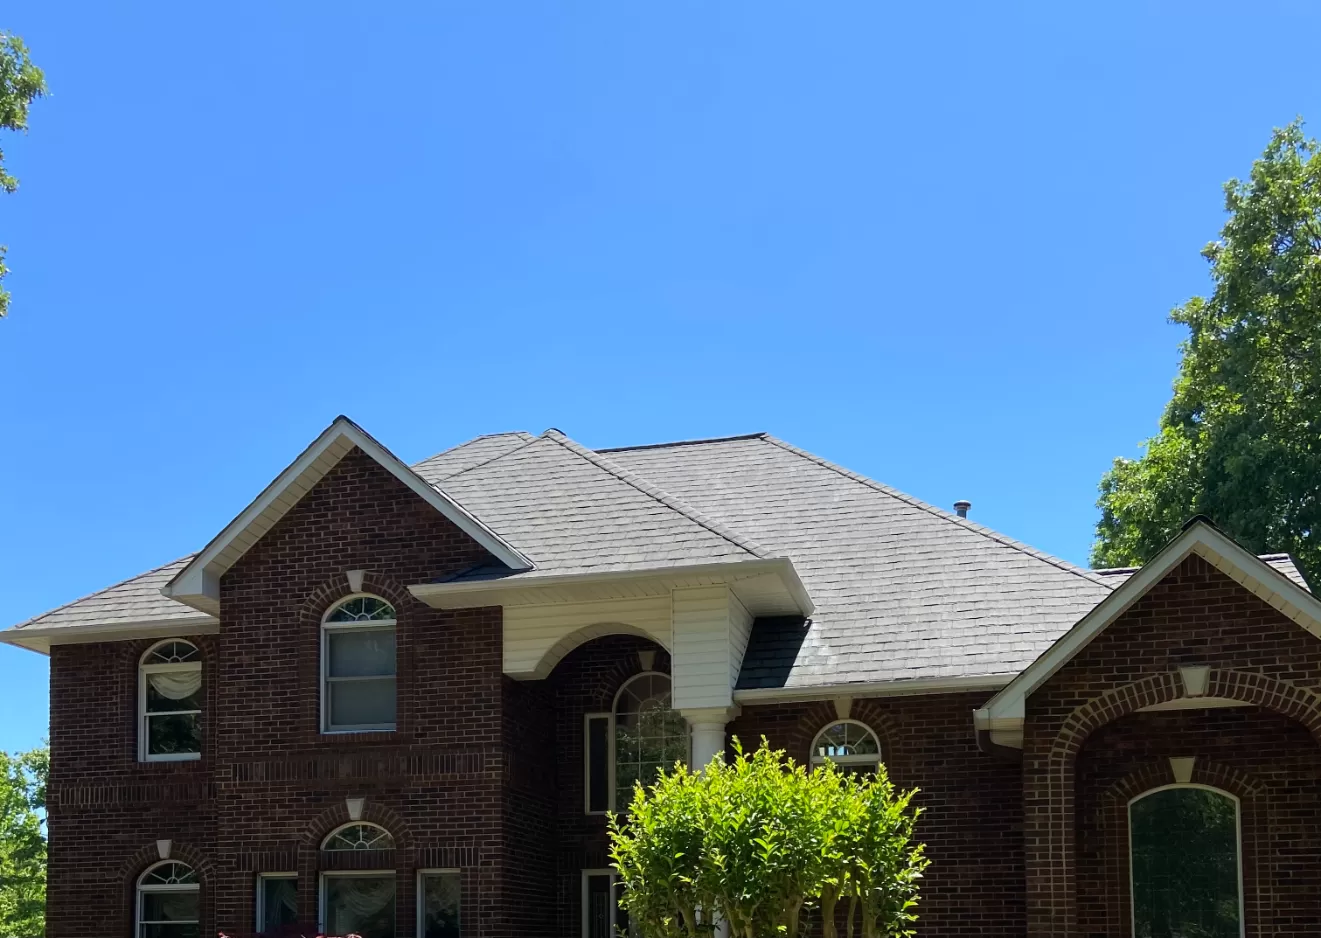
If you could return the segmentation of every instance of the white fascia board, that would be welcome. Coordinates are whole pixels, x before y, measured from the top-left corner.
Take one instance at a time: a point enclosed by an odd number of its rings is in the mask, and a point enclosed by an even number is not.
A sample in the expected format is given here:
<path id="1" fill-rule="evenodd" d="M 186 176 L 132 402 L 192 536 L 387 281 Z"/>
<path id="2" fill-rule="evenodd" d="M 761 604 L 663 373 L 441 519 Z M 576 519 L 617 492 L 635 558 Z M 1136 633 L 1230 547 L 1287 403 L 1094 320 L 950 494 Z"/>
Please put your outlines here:
<path id="1" fill-rule="evenodd" d="M 814 606 L 789 558 L 769 558 L 591 573 L 570 573 L 417 584 L 407 587 L 414 597 L 431 606 L 443 609 L 465 608 L 475 605 L 503 605 L 507 601 L 515 601 L 520 592 L 550 587 L 590 586 L 631 581 L 656 581 L 660 592 L 668 591 L 669 586 L 661 586 L 665 581 L 693 577 L 709 577 L 723 580 L 731 585 L 742 579 L 764 574 L 777 574 L 802 615 L 810 615 Z"/>
<path id="2" fill-rule="evenodd" d="M 131 640 L 145 638 L 219 634 L 219 624 L 217 619 L 202 619 L 194 616 L 185 618 L 59 627 L 11 629 L 0 633 L 0 642 L 47 654 L 53 645 Z"/>
<path id="3" fill-rule="evenodd" d="M 765 704 L 783 702 L 826 700 L 843 695 L 856 699 L 874 697 L 926 695 L 999 690 L 1012 680 L 1013 674 L 948 678 L 920 678 L 905 680 L 828 684 L 800 687 L 742 689 L 733 691 L 734 702 L 745 704 Z"/>
<path id="4" fill-rule="evenodd" d="M 1206 521 L 1197 519 L 1178 537 L 1103 600 L 974 715 L 980 728 L 1009 729 L 1025 720 L 1026 699 L 1191 554 L 1197 554 L 1221 572 L 1230 577 L 1310 633 L 1321 639 L 1321 601 Z"/>
<path id="5" fill-rule="evenodd" d="M 224 560 L 219 557 L 243 533 L 251 527 L 259 527 L 264 534 L 286 510 L 276 506 L 276 502 L 295 480 L 310 470 L 332 445 L 344 440 L 362 450 L 512 570 L 532 569 L 532 562 L 445 493 L 428 483 L 347 417 L 340 416 L 250 504 L 213 539 L 201 552 L 162 589 L 162 594 L 210 612 L 210 605 L 219 599 L 219 578 L 237 558 Z"/>

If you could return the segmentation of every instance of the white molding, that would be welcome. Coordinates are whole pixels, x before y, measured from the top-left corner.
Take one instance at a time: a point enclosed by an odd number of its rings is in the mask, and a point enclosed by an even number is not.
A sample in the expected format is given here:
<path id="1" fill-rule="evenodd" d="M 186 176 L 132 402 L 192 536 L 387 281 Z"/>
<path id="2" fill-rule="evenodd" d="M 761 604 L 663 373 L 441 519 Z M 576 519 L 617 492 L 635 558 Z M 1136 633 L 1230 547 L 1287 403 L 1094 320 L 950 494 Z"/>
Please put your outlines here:
<path id="1" fill-rule="evenodd" d="M 640 667 L 642 672 L 649 672 L 654 670 L 656 653 L 654 649 L 645 649 L 637 652 Z"/>
<path id="2" fill-rule="evenodd" d="M 842 721 L 849 719 L 852 707 L 853 700 L 851 696 L 842 695 L 836 696 L 833 700 L 834 706 L 837 718 Z"/>
<path id="3" fill-rule="evenodd" d="M 949 678 L 919 678 L 903 680 L 830 684 L 816 686 L 742 689 L 732 692 L 736 703 L 753 704 L 799 701 L 829 700 L 845 694 L 856 700 L 861 698 L 956 693 L 1000 690 L 1012 680 L 1013 674 Z"/>
<path id="4" fill-rule="evenodd" d="M 415 903 L 416 907 L 415 934 L 420 937 L 424 934 L 425 896 L 423 885 L 425 877 L 429 875 L 455 875 L 462 876 L 462 870 L 458 868 L 418 868 L 415 873 Z M 461 897 L 459 913 L 461 923 L 465 920 Z M 462 893 L 462 883 L 460 879 L 460 896 Z"/>
<path id="5" fill-rule="evenodd" d="M 365 803 L 365 798 L 345 798 L 346 809 L 351 820 L 356 822 L 361 821 Z"/>
<path id="6" fill-rule="evenodd" d="M 1190 698 L 1195 698 L 1205 696 L 1208 684 L 1210 668 L 1206 666 L 1184 666 L 1179 668 L 1185 695 Z"/>
<path id="7" fill-rule="evenodd" d="M 346 575 L 351 593 L 361 593 L 363 590 L 363 585 L 365 574 L 365 570 L 346 570 Z"/>
<path id="8" fill-rule="evenodd" d="M 163 861 L 170 858 L 172 847 L 172 841 L 168 839 L 161 839 L 156 841 L 156 846 L 159 859 Z"/>
<path id="9" fill-rule="evenodd" d="M 1202 696 L 1204 697 L 1182 697 L 1139 708 L 1138 712 L 1152 712 L 1188 710 L 1213 709 L 1254 706 L 1250 702 L 1228 698 Z"/>
<path id="10" fill-rule="evenodd" d="M 533 568 L 532 562 L 448 495 L 428 483 L 347 417 L 340 416 L 168 583 L 160 590 L 164 595 L 213 614 L 219 598 L 219 578 L 302 497 L 302 491 L 292 501 L 282 496 L 305 475 L 312 477 L 308 489 L 356 446 L 513 571 Z"/>
<path id="11" fill-rule="evenodd" d="M 1192 773 L 1196 762 L 1196 756 L 1191 757 L 1169 757 L 1169 762 L 1176 784 L 1187 785 L 1191 782 Z"/>
<path id="12" fill-rule="evenodd" d="M 1107 596 L 974 715 L 978 728 L 1001 729 L 1007 739 L 1013 735 L 1015 723 L 1021 747 L 1021 729 L 1027 698 L 1189 556 L 1196 554 L 1316 637 L 1321 638 L 1321 601 L 1201 518 L 1196 520 L 1150 561 Z M 1195 667 L 1190 669 L 1194 689 L 1198 680 Z"/>

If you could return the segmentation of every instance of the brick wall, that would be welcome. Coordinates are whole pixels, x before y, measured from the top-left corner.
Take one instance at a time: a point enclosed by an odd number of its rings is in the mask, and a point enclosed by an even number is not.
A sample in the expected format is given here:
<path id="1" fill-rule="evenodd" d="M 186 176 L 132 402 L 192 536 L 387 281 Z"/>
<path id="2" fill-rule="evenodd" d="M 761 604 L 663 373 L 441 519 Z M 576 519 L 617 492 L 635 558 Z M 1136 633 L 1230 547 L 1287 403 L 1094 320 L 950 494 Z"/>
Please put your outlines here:
<path id="1" fill-rule="evenodd" d="M 1321 685 L 1321 642 L 1194 554 L 1177 567 L 1029 698 L 1025 726 L 1024 766 L 1025 863 L 1030 936 L 1118 936 L 1131 930 L 1116 858 L 1123 849 L 1115 839 L 1124 831 L 1111 802 L 1134 786 L 1170 783 L 1168 756 L 1196 756 L 1207 778 L 1224 776 L 1224 787 L 1259 785 L 1266 800 L 1289 808 L 1263 817 L 1259 843 L 1247 845 L 1259 856 L 1292 856 L 1293 847 L 1311 835 L 1320 804 L 1313 794 L 1321 784 L 1316 745 L 1321 736 L 1321 699 L 1312 692 Z M 1317 854 L 1297 854 L 1297 868 L 1276 864 L 1270 878 L 1245 883 L 1247 934 L 1316 935 Z M 1138 710 L 1183 696 L 1179 667 L 1210 667 L 1208 694 L 1252 703 L 1250 709 L 1137 714 Z M 1269 885 L 1286 874 L 1299 888 Z"/>
<path id="2" fill-rule="evenodd" d="M 1022 936 L 1024 928 L 1022 877 L 1021 782 L 1018 765 L 995 760 L 978 751 L 972 728 L 972 711 L 986 702 L 987 694 L 944 695 L 854 699 L 848 717 L 863 722 L 877 733 L 888 773 L 898 787 L 922 789 L 914 802 L 926 810 L 916 829 L 932 862 L 922 883 L 917 934 L 923 938 L 952 938 L 956 936 Z M 811 744 L 820 730 L 839 718 L 832 702 L 747 706 L 728 729 L 749 749 L 755 748 L 764 734 L 773 747 L 781 748 L 800 763 L 809 760 Z"/>

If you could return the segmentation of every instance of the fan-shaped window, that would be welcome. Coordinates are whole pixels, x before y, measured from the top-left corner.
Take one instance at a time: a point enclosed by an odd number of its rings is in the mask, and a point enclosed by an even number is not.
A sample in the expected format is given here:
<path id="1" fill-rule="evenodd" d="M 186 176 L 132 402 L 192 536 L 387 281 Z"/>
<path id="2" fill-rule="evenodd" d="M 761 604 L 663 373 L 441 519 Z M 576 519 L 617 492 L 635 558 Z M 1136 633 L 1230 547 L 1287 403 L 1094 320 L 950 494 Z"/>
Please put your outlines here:
<path id="1" fill-rule="evenodd" d="M 164 861 L 149 868 L 139 879 L 137 889 L 136 938 L 200 938 L 199 884 L 195 871 L 186 864 L 176 861 Z"/>
<path id="2" fill-rule="evenodd" d="M 198 759 L 201 753 L 203 693 L 203 678 L 201 658 L 198 648 L 187 640 L 171 639 L 153 645 L 142 657 L 139 670 L 139 758 L 145 761 L 164 761 Z"/>
<path id="3" fill-rule="evenodd" d="M 394 849 L 395 843 L 390 833 L 378 825 L 369 823 L 352 823 L 341 827 L 332 832 L 322 844 L 322 849 L 329 851 L 378 850 Z"/>
<path id="4" fill-rule="evenodd" d="M 1133 924 L 1135 938 L 1161 938 L 1165 936 L 1197 936 L 1201 938 L 1240 938 L 1243 932 L 1241 889 L 1238 800 L 1226 793 L 1201 786 L 1181 785 L 1157 789 L 1139 796 L 1129 804 Z"/>
<path id="5" fill-rule="evenodd" d="M 868 769 L 874 769 L 881 760 L 879 743 L 873 731 L 862 723 L 851 720 L 841 720 L 827 726 L 817 736 L 813 743 L 810 762 L 817 765 L 830 762 L 842 767 Z"/>
<path id="6" fill-rule="evenodd" d="M 651 785 L 660 774 L 672 768 L 676 761 L 686 762 L 689 755 L 689 737 L 687 723 L 681 714 L 671 708 L 671 681 L 668 675 L 649 671 L 634 677 L 623 686 L 616 697 L 614 708 L 615 778 L 615 808 L 623 811 L 631 801 L 635 783 Z"/>
<path id="7" fill-rule="evenodd" d="M 325 732 L 394 730 L 396 725 L 396 613 L 391 605 L 380 598 L 364 595 L 348 598 L 332 608 L 323 621 L 322 638 L 322 725 Z"/>

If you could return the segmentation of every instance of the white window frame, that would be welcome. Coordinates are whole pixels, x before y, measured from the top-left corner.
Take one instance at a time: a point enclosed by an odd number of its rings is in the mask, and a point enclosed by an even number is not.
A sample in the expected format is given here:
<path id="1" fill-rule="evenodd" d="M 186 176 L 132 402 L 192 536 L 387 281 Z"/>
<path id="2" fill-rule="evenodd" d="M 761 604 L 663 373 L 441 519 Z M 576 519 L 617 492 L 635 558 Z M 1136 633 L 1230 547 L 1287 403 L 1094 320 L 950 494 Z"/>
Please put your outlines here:
<path id="1" fill-rule="evenodd" d="M 616 795 L 615 791 L 616 779 L 616 746 L 615 715 L 613 711 L 607 712 L 594 712 L 584 714 L 583 736 L 584 762 L 584 811 L 586 815 L 607 816 L 615 810 Z M 607 722 L 607 807 L 602 810 L 592 810 L 591 805 L 591 740 L 590 735 L 591 721 L 605 718 Z"/>
<path id="2" fill-rule="evenodd" d="M 320 732 L 326 735 L 366 732 L 393 732 L 397 730 L 398 686 L 397 608 L 395 619 L 345 622 L 329 622 L 330 616 L 343 605 L 351 600 L 365 597 L 379 600 L 394 609 L 394 604 L 380 596 L 368 593 L 355 593 L 336 600 L 323 616 L 320 635 Z M 377 629 L 394 629 L 396 641 L 395 671 L 396 721 L 391 723 L 332 726 L 330 722 L 330 683 L 360 680 L 380 680 L 384 675 L 361 678 L 332 678 L 329 674 L 329 635 L 333 632 L 342 631 L 347 632 L 368 631 Z"/>
<path id="3" fill-rule="evenodd" d="M 1134 890 L 1132 830 L 1132 806 L 1137 802 L 1151 795 L 1172 789 L 1195 789 L 1206 790 L 1231 800 L 1235 807 L 1235 826 L 1238 894 L 1240 929 L 1240 938 L 1246 935 L 1246 910 L 1243 879 L 1242 810 L 1241 800 L 1233 793 L 1209 785 L 1194 783 L 1173 783 L 1149 789 L 1131 798 L 1127 803 L 1125 840 L 1127 844 L 1129 881 L 1130 919 L 1131 934 L 1136 934 L 1136 906 Z"/>
<path id="4" fill-rule="evenodd" d="M 616 733 L 618 706 L 625 690 L 632 684 L 646 677 L 658 676 L 666 679 L 671 684 L 671 708 L 673 712 L 673 675 L 652 669 L 630 676 L 618 689 L 612 701 L 612 705 L 608 715 L 610 719 L 608 730 L 609 760 L 608 769 L 609 778 L 608 809 L 604 812 L 586 811 L 587 814 L 602 815 L 617 812 L 617 770 Z M 590 752 L 585 752 L 584 781 L 588 781 L 588 775 Z M 691 739 L 690 737 L 685 763 L 691 762 Z M 585 742 L 588 732 L 588 724 L 584 723 Z M 587 716 L 602 716 L 601 712 Z M 585 808 L 587 803 L 588 792 L 585 796 Z"/>
<path id="5" fill-rule="evenodd" d="M 274 879 L 293 879 L 297 882 L 298 876 L 297 872 L 290 871 L 286 872 L 262 872 L 257 875 L 257 887 L 255 907 L 255 926 L 257 934 L 261 934 L 265 917 L 266 889 L 266 881 Z"/>
<path id="6" fill-rule="evenodd" d="M 818 766 L 828 762 L 841 767 L 867 766 L 874 769 L 883 763 L 883 754 L 880 738 L 870 726 L 861 721 L 853 719 L 838 719 L 828 723 L 819 730 L 812 740 L 809 756 L 809 765 Z M 826 733 L 833 728 L 842 725 L 851 725 L 859 727 L 872 737 L 877 743 L 877 752 L 874 756 L 867 754 L 858 754 L 846 756 L 827 756 L 819 753 L 817 744 Z"/>
<path id="7" fill-rule="evenodd" d="M 398 901 L 397 875 L 395 870 L 372 869 L 374 870 L 345 870 L 323 871 L 319 874 L 318 891 L 318 933 L 325 934 L 327 930 L 328 919 L 327 908 L 327 880 L 334 878 L 390 878 L 396 880 L 395 908 L 397 917 Z M 399 930 L 399 923 L 396 919 L 396 934 Z"/>
<path id="8" fill-rule="evenodd" d="M 181 638 L 171 638 L 154 643 L 140 656 L 138 671 L 138 762 L 196 761 L 202 758 L 202 752 L 153 754 L 149 753 L 149 729 L 147 709 L 147 697 L 148 675 L 156 673 L 175 673 L 187 671 L 202 671 L 201 648 L 193 641 Z M 161 646 L 177 642 L 186 644 L 197 650 L 198 660 L 188 662 L 147 664 L 147 659 Z M 151 714 L 157 716 L 177 714 L 196 714 L 201 724 L 205 709 L 197 710 L 165 711 Z M 205 674 L 200 693 L 205 694 Z"/>
<path id="9" fill-rule="evenodd" d="M 322 840 L 319 849 L 332 853 L 351 853 L 362 852 L 358 850 L 337 850 L 327 847 L 332 838 L 346 829 L 354 827 L 363 827 L 378 830 L 385 834 L 390 840 L 390 847 L 368 848 L 363 849 L 386 850 L 392 850 L 397 848 L 393 834 L 387 828 L 380 824 L 371 821 L 357 820 L 339 825 L 326 834 Z"/>
<path id="10" fill-rule="evenodd" d="M 610 885 L 609 889 L 611 900 L 611 920 L 610 925 L 612 933 L 616 933 L 619 925 L 618 918 L 618 908 L 615 893 L 619 880 L 616 870 L 612 867 L 608 868 L 584 869 L 581 873 L 581 893 L 580 904 L 581 938 L 590 938 L 590 923 L 588 915 L 589 893 L 589 878 L 596 876 L 608 876 Z"/>
<path id="11" fill-rule="evenodd" d="M 162 860 L 151 865 L 140 874 L 135 885 L 135 903 L 134 934 L 135 938 L 142 938 L 145 924 L 160 924 L 156 922 L 143 923 L 143 898 L 145 893 L 177 893 L 192 892 L 198 895 L 198 912 L 199 918 L 196 924 L 201 927 L 200 881 L 189 884 L 144 884 L 143 880 L 154 870 L 164 866 L 176 863 L 191 869 L 196 877 L 196 869 L 181 861 L 171 860 Z"/>
<path id="12" fill-rule="evenodd" d="M 428 875 L 460 875 L 460 893 L 462 893 L 461 868 L 419 868 L 416 873 L 415 893 L 417 906 L 416 911 L 415 934 L 419 938 L 423 935 L 425 910 L 424 877 Z M 460 931 L 463 932 L 463 908 L 462 901 L 460 898 Z"/>

